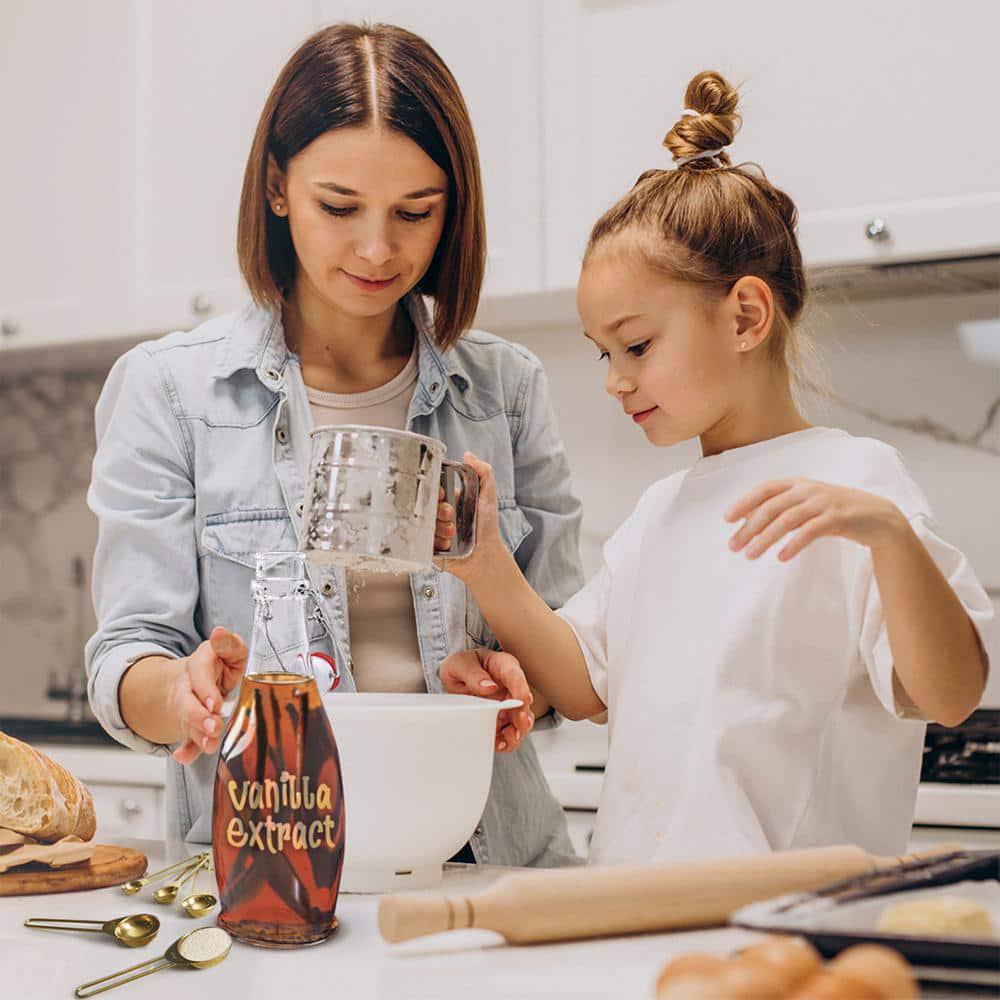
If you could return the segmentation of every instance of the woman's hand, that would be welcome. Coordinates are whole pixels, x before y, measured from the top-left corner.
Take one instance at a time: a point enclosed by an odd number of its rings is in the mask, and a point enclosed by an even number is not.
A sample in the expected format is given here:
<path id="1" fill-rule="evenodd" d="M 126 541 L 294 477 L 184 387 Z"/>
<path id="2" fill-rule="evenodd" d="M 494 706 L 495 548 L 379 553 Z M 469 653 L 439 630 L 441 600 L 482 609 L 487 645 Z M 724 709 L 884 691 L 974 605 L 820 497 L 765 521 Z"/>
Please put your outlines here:
<path id="1" fill-rule="evenodd" d="M 480 482 L 476 518 L 476 544 L 469 556 L 459 559 L 438 560 L 437 564 L 439 569 L 449 572 L 468 584 L 479 575 L 486 572 L 494 559 L 509 555 L 500 534 L 496 483 L 491 466 L 467 451 L 462 460 L 477 473 Z M 443 490 L 439 495 L 435 535 L 435 547 L 447 551 L 456 532 L 454 507 L 443 502 Z"/>
<path id="2" fill-rule="evenodd" d="M 213 753 L 218 749 L 223 727 L 221 708 L 223 700 L 239 683 L 247 663 L 248 650 L 242 639 L 236 634 L 218 626 L 205 641 L 184 661 L 185 669 L 177 677 L 168 694 L 168 709 L 179 721 L 184 741 L 173 753 L 173 758 L 182 764 L 189 764 L 202 753 Z"/>
<path id="3" fill-rule="evenodd" d="M 899 535 L 899 529 L 908 525 L 899 508 L 883 497 L 863 491 L 802 478 L 792 478 L 762 483 L 732 506 L 724 516 L 728 522 L 745 521 L 730 539 L 729 546 L 733 551 L 744 550 L 748 558 L 755 559 L 792 531 L 793 536 L 778 553 L 779 560 L 788 561 L 817 538 L 828 536 L 847 538 L 872 549 Z"/>
<path id="4" fill-rule="evenodd" d="M 534 716 L 530 708 L 533 697 L 530 687 L 517 659 L 509 653 L 482 648 L 450 654 L 442 663 L 439 674 L 444 690 L 454 694 L 467 694 L 494 700 L 519 699 L 524 703 L 522 708 L 501 710 L 498 715 L 494 748 L 499 752 L 509 752 L 517 748 L 534 724 Z"/>

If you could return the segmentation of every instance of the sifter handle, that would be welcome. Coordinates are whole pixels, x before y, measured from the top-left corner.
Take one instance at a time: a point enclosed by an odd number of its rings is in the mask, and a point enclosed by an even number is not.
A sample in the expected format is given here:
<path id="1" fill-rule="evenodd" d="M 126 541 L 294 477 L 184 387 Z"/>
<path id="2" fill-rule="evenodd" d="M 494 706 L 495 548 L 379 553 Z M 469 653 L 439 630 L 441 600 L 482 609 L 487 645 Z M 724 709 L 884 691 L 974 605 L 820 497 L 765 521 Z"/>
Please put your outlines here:
<path id="1" fill-rule="evenodd" d="M 474 550 L 476 541 L 476 519 L 479 489 L 479 479 L 477 473 L 468 465 L 447 459 L 443 459 L 441 471 L 441 485 L 444 489 L 445 501 L 455 507 L 455 517 L 456 533 L 449 550 L 434 550 L 434 556 L 440 559 L 454 559 L 466 557 Z M 456 478 L 461 485 L 457 490 L 452 483 Z"/>

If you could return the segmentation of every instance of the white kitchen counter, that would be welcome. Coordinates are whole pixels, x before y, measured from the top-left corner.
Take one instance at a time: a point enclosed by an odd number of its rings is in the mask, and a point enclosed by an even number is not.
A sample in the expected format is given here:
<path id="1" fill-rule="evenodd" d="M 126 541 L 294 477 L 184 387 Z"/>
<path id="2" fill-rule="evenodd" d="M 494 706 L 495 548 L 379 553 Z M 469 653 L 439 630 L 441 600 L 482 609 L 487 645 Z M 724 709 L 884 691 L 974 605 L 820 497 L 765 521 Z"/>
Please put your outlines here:
<path id="1" fill-rule="evenodd" d="M 176 1000 L 181 993 L 188 997 L 237 997 L 241 1000 L 272 1000 L 290 990 L 300 990 L 302 996 L 347 1000 L 400 998 L 404 1000 L 438 1000 L 442 998 L 521 1000 L 526 997 L 649 998 L 657 974 L 670 954 L 697 949 L 725 953 L 756 937 L 751 933 L 734 930 L 655 935 L 528 947 L 507 947 L 498 934 L 482 931 L 462 931 L 395 946 L 386 945 L 377 932 L 377 897 L 342 894 L 336 908 L 341 927 L 324 944 L 280 952 L 235 943 L 229 957 L 217 967 L 200 971 L 169 969 L 114 991 L 125 1000 Z M 177 904 L 167 907 L 153 903 L 149 890 L 128 898 L 115 887 L 87 892 L 40 896 L 0 897 L 0 994 L 20 1000 L 55 1000 L 72 997 L 75 986 L 161 954 L 180 934 L 215 921 L 187 919 Z M 152 944 L 137 950 L 124 949 L 107 936 L 39 931 L 22 927 L 26 916 L 106 919 L 137 912 L 153 912 L 162 920 L 159 935 Z M 474 893 L 496 879 L 505 869 L 451 864 L 444 877 L 449 890 L 465 887 Z M 148 855 L 152 871 L 194 850 L 183 848 L 166 853 L 161 842 L 122 841 Z"/>
<path id="2" fill-rule="evenodd" d="M 336 907 L 341 927 L 323 944 L 286 951 L 274 951 L 237 944 L 222 965 L 200 971 L 169 969 L 115 991 L 118 996 L 149 1000 L 176 1000 L 182 991 L 186 997 L 238 997 L 242 1000 L 275 1000 L 286 988 L 338 1000 L 462 998 L 520 1000 L 524 997 L 648 998 L 660 968 L 672 953 L 702 949 L 725 953 L 756 936 L 737 929 L 654 935 L 531 947 L 509 947 L 498 935 L 484 931 L 461 931 L 400 945 L 386 945 L 379 936 L 376 920 L 378 897 L 342 894 Z M 0 897 L 0 994 L 21 1000 L 55 1000 L 72 997 L 74 986 L 160 954 L 182 933 L 215 921 L 188 919 L 177 904 L 166 908 L 153 902 L 148 889 L 137 896 L 125 896 L 116 888 L 53 895 Z M 130 950 L 103 936 L 30 930 L 22 925 L 26 917 L 78 917 L 103 920 L 141 911 L 157 914 L 162 924 L 157 939 L 145 948 Z M 450 864 L 444 873 L 447 888 L 479 891 L 503 873 L 504 869 Z M 184 848 L 166 853 L 162 842 L 124 841 L 149 856 L 151 871 L 194 851 Z"/>
<path id="3" fill-rule="evenodd" d="M 321 945 L 286 951 L 265 950 L 236 943 L 224 963 L 207 970 L 169 969 L 113 991 L 125 1000 L 177 1000 L 177 996 L 271 1000 L 294 989 L 303 997 L 328 997 L 332 1000 L 442 1000 L 454 997 L 463 1000 L 519 1000 L 529 997 L 609 998 L 628 1000 L 651 997 L 656 976 L 670 955 L 697 949 L 726 954 L 758 937 L 746 931 L 724 929 L 519 947 L 505 945 L 499 935 L 483 931 L 462 931 L 395 946 L 385 945 L 376 928 L 377 896 L 341 895 L 338 904 L 339 930 Z M 180 934 L 215 921 L 187 919 L 177 904 L 167 907 L 153 903 L 149 889 L 127 898 L 116 887 L 86 892 L 0 898 L 0 996 L 28 1000 L 72 998 L 74 986 L 160 955 Z M 157 940 L 143 949 L 127 950 L 105 936 L 32 930 L 22 926 L 26 917 L 77 917 L 103 920 L 137 912 L 155 912 L 162 924 Z M 479 891 L 502 874 L 505 869 L 451 864 L 445 871 L 446 888 Z M 148 855 L 151 871 L 193 852 L 188 845 L 166 851 L 161 841 L 122 841 Z M 927 998 L 948 994 L 924 993 Z"/>

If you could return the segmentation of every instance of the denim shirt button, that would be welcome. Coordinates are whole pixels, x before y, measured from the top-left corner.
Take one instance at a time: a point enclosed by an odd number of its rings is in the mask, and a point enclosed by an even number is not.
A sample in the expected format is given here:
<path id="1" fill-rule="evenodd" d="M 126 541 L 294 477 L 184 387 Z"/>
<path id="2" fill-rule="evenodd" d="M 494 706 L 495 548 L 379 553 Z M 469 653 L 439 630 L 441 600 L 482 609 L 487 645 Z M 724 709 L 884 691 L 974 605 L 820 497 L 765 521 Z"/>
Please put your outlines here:
<path id="1" fill-rule="evenodd" d="M 278 441 L 282 444 L 286 444 L 288 441 L 288 434 L 284 427 L 279 427 L 276 432 L 276 437 Z"/>
<path id="2" fill-rule="evenodd" d="M 323 595 L 327 597 L 332 596 L 334 590 L 333 583 L 328 580 L 323 583 L 321 590 Z"/>
<path id="3" fill-rule="evenodd" d="M 280 374 L 277 370 L 272 368 L 267 370 L 266 376 L 268 380 L 274 383 L 278 383 L 280 380 Z"/>
<path id="4" fill-rule="evenodd" d="M 440 383 L 435 382 L 431 384 L 430 388 L 432 392 L 436 392 L 438 390 L 439 384 Z"/>
<path id="5" fill-rule="evenodd" d="M 304 509 L 304 503 L 300 501 L 296 506 L 296 514 L 300 517 L 302 516 Z"/>
<path id="6" fill-rule="evenodd" d="M 430 599 L 434 597 L 435 593 L 434 588 L 430 586 L 426 586 L 423 590 L 423 595 L 426 599 Z"/>
<path id="7" fill-rule="evenodd" d="M 474 831 L 474 836 L 481 837 L 483 833 L 483 829 L 481 825 L 477 825 Z"/>

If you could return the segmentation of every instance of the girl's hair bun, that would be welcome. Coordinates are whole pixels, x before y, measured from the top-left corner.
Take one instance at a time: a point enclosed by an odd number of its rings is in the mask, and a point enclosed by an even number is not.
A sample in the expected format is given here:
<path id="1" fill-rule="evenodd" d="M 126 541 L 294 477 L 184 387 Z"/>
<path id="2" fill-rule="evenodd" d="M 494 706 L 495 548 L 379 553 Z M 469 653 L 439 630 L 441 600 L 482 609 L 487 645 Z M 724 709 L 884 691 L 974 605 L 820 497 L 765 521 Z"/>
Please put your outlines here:
<path id="1" fill-rule="evenodd" d="M 704 71 L 692 78 L 687 87 L 684 100 L 685 111 L 692 112 L 681 116 L 664 138 L 663 144 L 670 152 L 675 162 L 680 161 L 679 165 L 696 169 L 707 169 L 731 164 L 724 148 L 731 144 L 743 121 L 737 111 L 739 94 L 720 73 L 713 71 Z M 713 150 L 719 150 L 711 156 L 702 155 Z"/>

